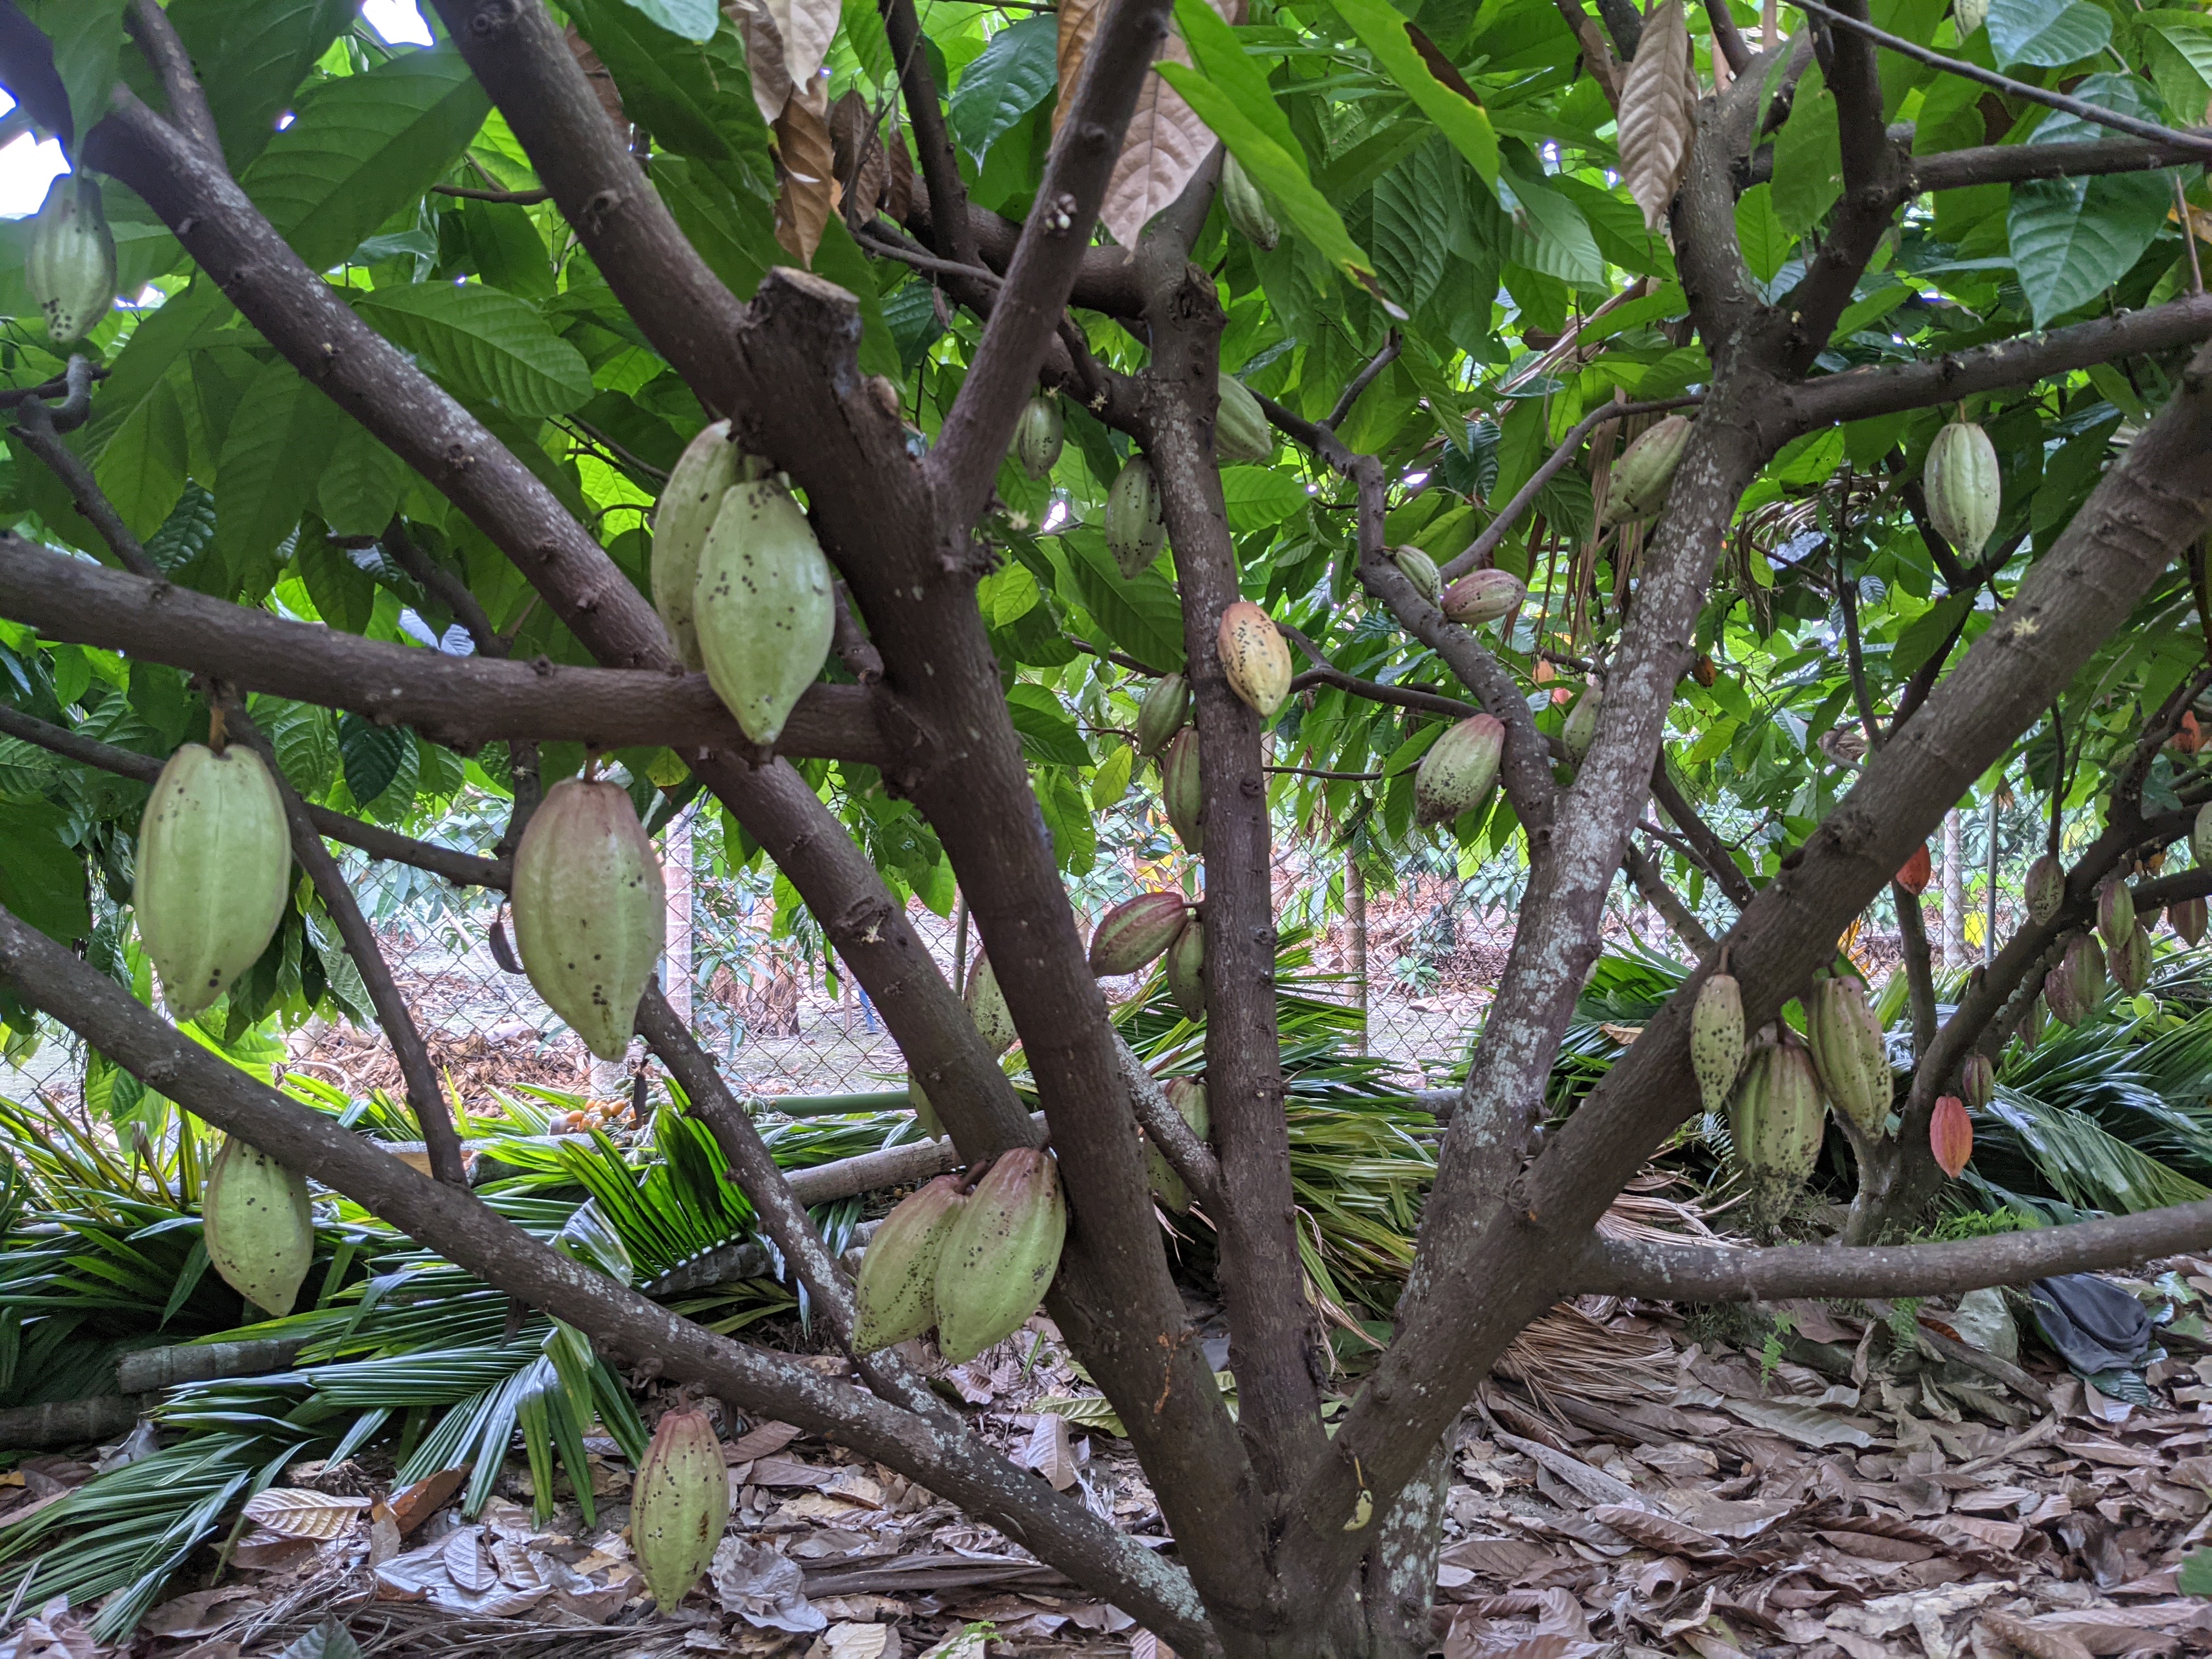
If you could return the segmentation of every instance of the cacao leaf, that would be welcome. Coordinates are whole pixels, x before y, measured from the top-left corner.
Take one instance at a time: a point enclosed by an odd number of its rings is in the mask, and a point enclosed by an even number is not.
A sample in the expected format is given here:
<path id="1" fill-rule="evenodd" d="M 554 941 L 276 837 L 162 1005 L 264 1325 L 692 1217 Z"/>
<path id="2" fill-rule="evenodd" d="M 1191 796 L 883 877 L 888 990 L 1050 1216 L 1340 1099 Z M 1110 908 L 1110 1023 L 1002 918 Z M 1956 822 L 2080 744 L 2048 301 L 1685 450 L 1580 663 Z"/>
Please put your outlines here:
<path id="1" fill-rule="evenodd" d="M 784 178 L 776 204 L 776 240 L 803 264 L 811 264 L 839 199 L 831 139 L 826 116 L 826 89 L 818 81 L 811 82 L 787 100 L 775 125 Z"/>
<path id="2" fill-rule="evenodd" d="M 356 309 L 376 330 L 415 356 L 419 364 L 467 400 L 492 402 L 518 416 L 543 417 L 568 413 L 591 398 L 593 390 L 589 368 L 574 345 L 556 335 L 528 301 L 483 284 L 425 283 L 379 289 L 358 300 Z"/>
<path id="3" fill-rule="evenodd" d="M 1057 55 L 1060 21 L 1048 15 L 1036 15 L 1017 21 L 994 36 L 983 52 L 963 70 L 949 100 L 950 123 L 956 139 L 981 168 L 994 141 L 1031 112 L 1058 85 Z"/>
<path id="4" fill-rule="evenodd" d="M 1644 21 L 1641 37 L 1623 86 L 1617 121 L 1624 180 L 1643 212 L 1647 230 L 1661 231 L 1686 159 L 1692 125 L 1691 46 L 1680 0 L 1667 0 Z"/>
<path id="5" fill-rule="evenodd" d="M 1125 133 L 1122 145 L 1098 217 L 1121 246 L 1133 248 L 1152 217 L 1176 201 L 1215 145 L 1214 135 L 1188 102 L 1157 70 L 1147 76 Z M 1162 61 L 1188 67 L 1191 62 L 1188 48 L 1180 38 L 1170 37 L 1163 46 Z"/>

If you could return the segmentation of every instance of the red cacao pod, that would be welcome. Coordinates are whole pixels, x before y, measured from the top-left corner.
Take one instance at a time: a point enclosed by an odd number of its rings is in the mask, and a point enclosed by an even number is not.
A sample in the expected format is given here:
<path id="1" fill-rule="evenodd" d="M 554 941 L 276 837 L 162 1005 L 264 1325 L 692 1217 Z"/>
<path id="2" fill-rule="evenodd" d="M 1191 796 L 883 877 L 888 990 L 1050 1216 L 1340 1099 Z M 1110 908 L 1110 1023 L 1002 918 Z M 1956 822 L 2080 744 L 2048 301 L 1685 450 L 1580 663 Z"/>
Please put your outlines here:
<path id="1" fill-rule="evenodd" d="M 1915 896 L 1923 893 L 1932 880 L 1932 860 L 1924 844 L 1914 850 L 1895 877 L 1896 883 Z"/>
<path id="2" fill-rule="evenodd" d="M 1971 1118 L 1959 1097 L 1947 1095 L 1938 1098 L 1930 1121 L 1930 1149 L 1937 1163 L 1949 1177 L 1958 1179 L 1972 1156 L 1973 1136 Z"/>

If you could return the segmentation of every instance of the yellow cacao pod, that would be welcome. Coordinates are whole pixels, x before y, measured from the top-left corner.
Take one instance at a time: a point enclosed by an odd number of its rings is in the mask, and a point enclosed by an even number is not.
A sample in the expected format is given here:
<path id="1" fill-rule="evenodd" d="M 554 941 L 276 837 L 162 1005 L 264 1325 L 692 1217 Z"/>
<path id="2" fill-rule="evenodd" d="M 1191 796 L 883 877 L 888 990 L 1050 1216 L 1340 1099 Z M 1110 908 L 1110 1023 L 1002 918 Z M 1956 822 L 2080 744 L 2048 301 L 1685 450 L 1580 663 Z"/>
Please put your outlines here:
<path id="1" fill-rule="evenodd" d="M 1287 697 L 1293 674 L 1289 643 L 1267 613 L 1256 604 L 1239 599 L 1225 607 L 1219 621 L 1217 644 L 1224 674 L 1235 694 L 1265 719 L 1273 716 Z"/>
<path id="2" fill-rule="evenodd" d="M 1561 740 L 1570 763 L 1579 769 L 1595 740 L 1601 698 L 1601 688 L 1595 681 L 1588 684 L 1561 725 Z"/>
<path id="3" fill-rule="evenodd" d="M 80 172 L 57 178 L 34 222 L 25 266 L 26 284 L 54 343 L 66 345 L 80 340 L 102 320 L 116 298 L 117 258 L 114 241 L 104 216 L 99 185 Z"/>
<path id="4" fill-rule="evenodd" d="M 708 1569 L 727 1524 L 730 1510 L 729 1478 L 713 1424 L 702 1409 L 672 1410 L 660 1419 L 635 1483 L 631 1519 L 631 1542 L 647 1590 L 663 1611 L 674 1611 Z"/>
<path id="5" fill-rule="evenodd" d="M 739 483 L 740 453 L 732 441 L 729 422 L 714 422 L 693 439 L 679 458 L 653 511 L 650 582 L 653 602 L 685 667 L 696 672 L 704 667 L 694 615 L 699 566 L 708 536 L 728 492 Z"/>
<path id="6" fill-rule="evenodd" d="M 1822 1141 L 1823 1112 L 1820 1087 L 1808 1054 L 1792 1040 L 1781 1044 L 1765 1040 L 1753 1046 L 1729 1103 L 1729 1129 L 1737 1162 L 1750 1178 L 1755 1208 L 1767 1216 L 1778 1212 L 1802 1186 L 1815 1165 Z"/>
<path id="7" fill-rule="evenodd" d="M 799 698 L 819 675 L 830 647 L 836 603 L 831 569 L 805 517 L 786 489 L 773 478 L 740 483 L 726 492 L 708 533 L 700 559 L 693 613 L 704 665 L 715 691 L 754 744 L 774 744 Z"/>
<path id="8" fill-rule="evenodd" d="M 224 1140 L 202 1193 L 203 1239 L 210 1263 L 227 1284 L 255 1306 L 276 1317 L 289 1314 L 312 1263 L 315 1237 L 306 1180 L 234 1135 Z"/>
<path id="9" fill-rule="evenodd" d="M 853 1352 L 864 1355 L 920 1335 L 937 1322 L 935 1279 L 945 1243 L 966 1202 L 958 1176 L 944 1175 L 933 1179 L 896 1206 L 878 1228 L 864 1254 L 855 1287 L 857 1313 Z"/>
<path id="10" fill-rule="evenodd" d="M 2002 493 L 1998 461 L 1993 445 L 1982 428 L 1972 422 L 1954 422 L 1942 428 L 1931 443 L 1923 465 L 1923 485 L 1930 521 L 1964 560 L 1976 560 L 1996 526 Z"/>
<path id="11" fill-rule="evenodd" d="M 515 853 L 512 900 L 517 947 L 531 982 L 550 1007 L 578 1033 L 592 1054 L 617 1061 L 626 1055 L 638 1004 L 665 948 L 665 895 L 660 866 L 626 791 L 610 782 L 569 778 L 553 785 L 531 818 Z"/>
<path id="12" fill-rule="evenodd" d="M 1055 1163 L 1049 1153 L 1022 1146 L 1001 1154 L 970 1194 L 944 1243 L 934 1287 L 939 1348 L 954 1364 L 970 1359 L 1018 1330 L 1036 1309 L 1057 1270 L 1066 1233 L 1067 1213 Z"/>
<path id="13" fill-rule="evenodd" d="M 186 744 L 173 752 L 156 779 L 141 819 L 133 902 L 141 942 L 160 975 L 163 995 L 173 1018 L 187 1020 L 210 1006 L 263 954 L 283 917 L 291 884 L 290 841 L 283 805 L 276 785 L 257 753 L 234 744 L 219 754 L 198 744 Z"/>

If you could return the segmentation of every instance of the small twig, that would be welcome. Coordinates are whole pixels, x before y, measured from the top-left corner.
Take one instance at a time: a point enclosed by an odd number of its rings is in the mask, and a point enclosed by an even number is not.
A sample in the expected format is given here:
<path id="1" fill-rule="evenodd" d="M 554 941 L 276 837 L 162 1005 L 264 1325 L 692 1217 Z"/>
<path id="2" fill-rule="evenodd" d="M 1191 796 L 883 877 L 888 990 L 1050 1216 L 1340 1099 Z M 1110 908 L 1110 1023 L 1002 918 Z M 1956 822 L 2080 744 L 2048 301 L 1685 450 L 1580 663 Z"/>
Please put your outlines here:
<path id="1" fill-rule="evenodd" d="M 552 191 L 544 187 L 520 190 L 473 187 L 438 182 L 431 186 L 431 192 L 448 197 L 489 203 L 523 205 L 535 205 L 551 199 Z"/>
<path id="2" fill-rule="evenodd" d="M 884 669 L 880 652 L 861 627 L 850 592 L 842 578 L 833 581 L 834 603 L 832 647 L 844 666 L 862 686 L 872 685 L 882 680 Z"/>
<path id="3" fill-rule="evenodd" d="M 96 481 L 88 465 L 58 437 L 61 424 L 46 404 L 34 399 L 25 401 L 16 416 L 13 428 L 20 441 L 59 478 L 81 512 L 112 551 L 119 564 L 137 575 L 157 581 L 167 580 L 166 575 L 147 552 Z M 71 381 L 81 379 L 77 366 L 83 359 L 71 359 Z"/>
<path id="4" fill-rule="evenodd" d="M 2182 229 L 2191 273 L 2191 292 L 2200 295 L 2205 291 L 2197 230 L 2181 179 L 2177 175 L 2172 180 L 2177 210 Z"/>
<path id="5" fill-rule="evenodd" d="M 1310 777 L 1325 781 L 1379 781 L 1389 775 L 1381 772 L 1365 771 L 1355 772 L 1276 765 L 1265 765 L 1261 769 L 1264 773 Z"/>
<path id="6" fill-rule="evenodd" d="M 190 57 L 161 6 L 154 0 L 132 0 L 128 21 L 140 50 L 161 84 L 172 123 L 220 166 L 224 161 L 219 131 L 204 89 L 192 70 Z"/>
<path id="7" fill-rule="evenodd" d="M 1161 678 L 1161 672 L 1125 653 L 1097 646 L 1081 639 L 1066 635 L 1066 642 L 1080 652 L 1095 656 L 1139 674 L 1155 678 Z"/>
<path id="8" fill-rule="evenodd" d="M 401 518 L 393 518 L 380 543 L 402 568 L 429 593 L 441 601 L 466 630 L 481 654 L 505 655 L 501 640 L 476 595 L 463 580 L 435 562 L 415 543 Z"/>
<path id="9" fill-rule="evenodd" d="M 1148 1073 L 1117 1029 L 1113 1035 L 1117 1058 L 1134 1115 L 1152 1142 L 1210 1212 L 1218 1217 L 1222 1200 L 1219 1163 L 1212 1152 L 1169 1102 L 1160 1084 Z"/>
<path id="10" fill-rule="evenodd" d="M 1323 423 L 1332 431 L 1335 430 L 1349 415 L 1359 398 L 1372 383 L 1401 353 L 1402 343 L 1399 331 L 1393 328 L 1388 333 L 1385 344 L 1346 386 Z"/>
<path id="11" fill-rule="evenodd" d="M 864 246 L 905 263 L 920 270 L 977 281 L 994 289 L 1002 286 L 1006 278 L 981 264 L 967 264 L 928 253 L 902 237 L 894 238 L 872 223 L 862 227 L 859 238 Z"/>

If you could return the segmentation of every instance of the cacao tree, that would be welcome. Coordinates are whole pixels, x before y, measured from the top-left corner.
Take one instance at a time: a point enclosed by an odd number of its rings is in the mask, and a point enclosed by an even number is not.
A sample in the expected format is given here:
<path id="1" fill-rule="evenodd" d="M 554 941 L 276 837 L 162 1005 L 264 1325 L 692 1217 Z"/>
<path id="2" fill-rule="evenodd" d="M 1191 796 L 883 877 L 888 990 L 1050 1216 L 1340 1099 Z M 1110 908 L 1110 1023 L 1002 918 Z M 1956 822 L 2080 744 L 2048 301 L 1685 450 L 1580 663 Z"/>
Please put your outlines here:
<path id="1" fill-rule="evenodd" d="M 1851 0 L 1766 8 L 1462 0 L 1060 0 L 1055 10 L 660 0 L 436 0 L 424 45 L 391 44 L 330 0 L 14 0 L 0 11 L 0 81 L 74 169 L 9 239 L 4 498 L 0 1018 L 58 1019 L 112 1069 L 587 1335 L 599 1352 L 836 1438 L 955 1501 L 1189 1653 L 1386 1656 L 1425 1652 L 1450 1428 L 1514 1334 L 1563 1294 L 1596 1290 L 1695 1299 L 1941 1293 L 2203 1245 L 2212 1204 L 1952 1243 L 1898 1244 L 1960 1153 L 1954 1107 L 2030 1013 L 2102 994 L 2075 966 L 2113 878 L 2141 918 L 2212 892 L 2212 872 L 2154 868 L 2212 793 L 2192 739 L 2205 666 L 2212 307 L 2199 272 L 2212 35 L 2192 9 Z M 704 1049 L 649 981 L 620 893 L 656 880 L 642 836 L 692 799 L 712 800 L 731 861 L 770 860 L 875 1003 L 963 1164 L 1027 1170 L 1048 1143 L 1066 1219 L 1045 1306 L 1130 1433 L 1177 1543 L 1155 1553 L 1000 1457 L 873 1325 Z M 635 1027 L 702 1118 L 858 1380 L 695 1326 L 538 1240 L 471 1196 L 442 1083 L 329 843 L 515 896 L 519 922 L 613 927 L 622 962 L 539 982 L 602 1052 Z M 1283 826 L 1516 871 L 1513 944 L 1455 1097 L 1391 1340 L 1354 1376 L 1339 1371 L 1301 1268 L 1276 1024 L 1273 846 Z M 202 738 L 265 757 L 297 862 L 270 946 L 180 1029 L 145 971 L 143 786 Z M 1718 1250 L 1601 1241 L 1593 1225 L 1647 1157 L 1729 1080 L 1748 1032 L 1790 1090 L 1741 1118 L 1758 1181 L 1801 1182 L 1827 1097 L 1860 1182 L 1845 1247 Z M 1205 1033 L 1204 1097 L 1170 1101 L 1120 1044 L 1066 882 L 1097 861 L 1099 823 L 1160 803 L 1201 878 L 1162 915 L 1122 917 L 1093 949 L 1162 949 Z M 1929 834 L 1961 799 L 2003 780 L 2095 829 L 1940 1021 L 1921 909 Z M 229 1061 L 227 1040 L 334 1003 L 383 1026 L 429 1152 L 427 1177 Z M 1547 1084 L 1618 882 L 1662 913 L 1697 969 L 1595 1086 L 1555 1112 Z M 1171 1177 L 1215 1237 L 1239 1407 L 1233 1419 L 1184 1313 L 1152 1201 Z M 1901 930 L 1915 1063 L 1893 1073 L 1838 938 L 1876 906 Z M 474 791 L 512 804 L 495 859 L 411 836 L 434 804 Z M 986 954 L 957 995 L 908 921 L 958 890 Z M 600 824 L 592 881 L 560 849 L 533 899 L 529 829 Z M 209 878 L 267 898 L 273 878 L 216 856 Z"/>

